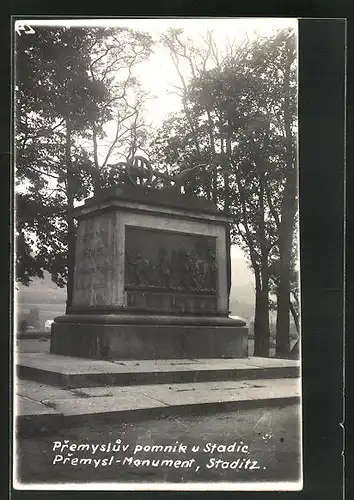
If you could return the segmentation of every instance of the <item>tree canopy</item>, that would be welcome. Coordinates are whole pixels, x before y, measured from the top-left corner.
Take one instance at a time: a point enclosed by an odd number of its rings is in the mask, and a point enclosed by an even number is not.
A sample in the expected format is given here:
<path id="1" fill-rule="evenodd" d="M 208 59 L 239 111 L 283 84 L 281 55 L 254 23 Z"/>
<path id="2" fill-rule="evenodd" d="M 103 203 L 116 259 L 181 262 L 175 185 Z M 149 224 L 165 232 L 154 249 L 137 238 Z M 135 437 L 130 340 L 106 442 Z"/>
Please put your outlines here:
<path id="1" fill-rule="evenodd" d="M 16 271 L 17 279 L 24 284 L 29 284 L 32 277 L 43 277 L 43 270 L 48 270 L 58 286 L 65 286 L 68 278 L 70 243 L 73 239 L 74 225 L 70 212 L 76 202 L 88 196 L 98 186 L 113 182 L 114 178 L 107 165 L 117 146 L 122 146 L 124 141 L 127 151 L 138 134 L 139 124 L 138 116 L 142 98 L 136 79 L 132 76 L 132 67 L 149 56 L 152 41 L 149 35 L 128 29 L 89 28 L 73 28 L 59 27 L 54 30 L 41 26 L 32 37 L 17 37 L 15 58 L 16 70 L 15 104 L 16 108 L 16 182 L 18 190 L 16 202 Z M 100 142 L 106 139 L 105 125 L 112 120 L 116 121 L 117 133 L 109 145 L 104 160 L 100 161 L 98 151 Z M 132 103 L 127 94 L 132 87 L 140 97 L 133 96 Z"/>

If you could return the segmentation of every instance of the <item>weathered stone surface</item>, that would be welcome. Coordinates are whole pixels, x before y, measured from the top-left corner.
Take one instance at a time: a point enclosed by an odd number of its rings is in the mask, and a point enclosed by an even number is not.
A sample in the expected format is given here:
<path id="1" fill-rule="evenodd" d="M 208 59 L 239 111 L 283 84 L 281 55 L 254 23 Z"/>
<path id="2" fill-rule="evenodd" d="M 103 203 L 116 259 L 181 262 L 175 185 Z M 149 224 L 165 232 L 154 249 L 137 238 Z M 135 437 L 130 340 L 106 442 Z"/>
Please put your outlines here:
<path id="1" fill-rule="evenodd" d="M 98 215 L 94 218 L 84 219 L 80 224 L 77 231 L 75 260 L 74 277 L 73 300 L 73 305 L 85 305 L 96 306 L 109 305 L 116 302 L 116 285 L 118 278 L 118 267 L 122 264 L 116 255 L 116 249 L 117 245 L 116 240 L 117 236 L 116 227 L 116 215 L 112 213 Z"/>
<path id="2" fill-rule="evenodd" d="M 230 216 L 199 200 L 194 203 L 183 196 L 174 194 L 170 206 L 161 203 L 166 195 L 154 190 L 138 189 L 134 195 L 122 188 L 93 199 L 76 209 L 78 220 L 73 289 L 73 303 L 67 315 L 55 319 L 52 328 L 50 353 L 56 354 L 101 359 L 134 359 L 244 357 L 248 356 L 247 329 L 243 321 L 228 318 L 230 275 L 230 261 L 228 227 Z"/>
<path id="3" fill-rule="evenodd" d="M 128 391 L 120 389 L 115 391 L 111 396 L 94 397 L 84 398 L 77 398 L 74 405 L 66 399 L 56 399 L 56 410 L 65 415 L 78 415 L 101 414 L 116 412 L 130 411 L 160 407 L 164 407 L 169 406 L 165 403 L 156 401 L 156 399 L 137 391 Z"/>
<path id="4" fill-rule="evenodd" d="M 16 395 L 33 400 L 42 401 L 50 400 L 56 398 L 74 399 L 77 397 L 72 393 L 64 389 L 41 383 L 29 380 L 24 381 L 18 380 L 16 384 Z"/>
<path id="5" fill-rule="evenodd" d="M 211 326 L 213 325 L 194 326 L 153 324 L 149 325 L 103 324 L 77 324 L 57 323 L 53 325 L 51 345 L 51 352 L 56 354 L 78 356 L 100 359 L 137 359 L 192 358 L 196 357 L 211 358 L 226 356 L 236 358 L 247 357 L 247 328 L 243 327 Z"/>
<path id="6" fill-rule="evenodd" d="M 61 413 L 55 409 L 45 405 L 39 401 L 29 399 L 26 397 L 21 396 L 17 396 L 16 401 L 17 402 L 16 413 L 18 415 L 24 416 L 31 415 L 55 415 Z"/>
<path id="7" fill-rule="evenodd" d="M 38 392 L 38 400 L 32 400 L 19 396 L 16 415 L 50 415 L 61 414 L 65 416 L 78 415 L 87 415 L 117 413 L 125 411 L 131 411 L 171 407 L 201 405 L 206 404 L 245 403 L 255 401 L 259 401 L 267 405 L 267 401 L 274 400 L 282 401 L 291 398 L 299 398 L 301 393 L 301 382 L 299 378 L 291 379 L 261 379 L 254 381 L 238 381 L 185 383 L 179 384 L 159 384 L 134 386 L 130 387 L 86 388 L 81 392 L 86 395 L 84 398 L 80 391 L 75 397 L 75 402 L 67 397 L 63 397 L 62 389 L 53 388 L 53 394 L 50 403 L 54 408 L 47 407 L 40 402 L 41 396 Z"/>
<path id="8" fill-rule="evenodd" d="M 137 204 L 126 207 L 108 205 L 109 211 L 102 211 L 99 203 L 92 205 L 87 213 L 86 205 L 77 209 L 79 220 L 77 235 L 74 278 L 73 306 L 117 306 L 126 307 L 128 300 L 125 287 L 129 285 L 127 255 L 133 263 L 138 259 L 136 253 L 140 252 L 142 262 L 160 259 L 158 255 L 150 255 L 156 246 L 157 252 L 164 249 L 169 252 L 169 259 L 172 260 L 172 251 L 187 253 L 199 251 L 199 257 L 195 256 L 194 260 L 202 270 L 209 258 L 209 274 L 199 286 L 196 278 L 191 284 L 185 283 L 193 291 L 199 288 L 206 288 L 208 292 L 217 297 L 216 308 L 223 311 L 228 311 L 227 282 L 227 250 L 225 237 L 228 218 L 219 213 L 213 221 L 205 219 L 202 212 L 198 214 L 198 219 L 189 220 L 187 210 L 174 210 L 173 215 L 162 211 L 152 212 Z M 170 292 L 182 284 L 176 282 L 174 287 L 169 286 Z M 152 203 L 149 208 L 154 208 Z"/>
<path id="9" fill-rule="evenodd" d="M 45 386 L 52 384 L 63 388 L 68 387 L 131 386 L 143 384 L 186 383 L 198 382 L 250 380 L 276 378 L 292 378 L 300 376 L 300 367 L 298 361 L 284 360 L 276 360 L 272 363 L 267 363 L 267 358 L 260 358 L 254 363 L 252 359 L 212 359 L 126 360 L 107 361 L 40 353 L 24 353 L 19 355 L 17 368 L 19 378 L 25 379 L 35 386 L 40 393 L 38 382 Z M 26 386 L 26 381 L 21 381 L 21 385 Z"/>
<path id="10" fill-rule="evenodd" d="M 300 362 L 296 360 L 256 357 L 241 359 L 179 359 L 173 360 L 169 359 L 147 360 L 136 359 L 132 360 L 116 361 L 94 360 L 76 357 L 69 357 L 57 355 L 51 355 L 38 352 L 36 353 L 22 353 L 18 355 L 18 364 L 50 371 L 55 371 L 66 374 L 121 373 L 158 372 L 189 370 L 198 371 L 202 370 L 207 371 L 212 371 L 237 370 L 246 371 L 253 368 L 257 368 L 260 374 L 269 368 L 300 368 Z M 286 377 L 285 371 L 283 377 Z"/>
<path id="11" fill-rule="evenodd" d="M 165 207 L 175 207 L 194 212 L 209 213 L 216 214 L 220 213 L 215 204 L 211 201 L 203 198 L 199 198 L 180 194 L 174 190 L 162 190 L 139 187 L 134 187 L 127 184 L 103 190 L 94 197 L 88 199 L 84 202 L 86 207 L 95 206 L 99 203 L 106 202 L 112 203 L 113 200 L 121 201 L 123 200 L 135 203 L 145 203 Z M 76 211 L 80 214 L 81 210 Z"/>
<path id="12" fill-rule="evenodd" d="M 150 289 L 140 287 L 140 289 L 132 289 L 127 287 L 126 295 L 127 299 L 127 306 L 132 312 L 137 311 L 150 311 L 154 313 L 161 312 L 173 314 L 176 313 L 191 314 L 204 312 L 208 314 L 217 312 L 217 298 L 215 294 L 197 294 L 169 291 L 157 291 L 151 287 Z"/>
<path id="13" fill-rule="evenodd" d="M 144 394 L 151 397 L 158 397 L 160 401 L 170 406 L 175 405 L 197 404 L 223 402 L 228 402 L 250 400 L 262 400 L 287 397 L 292 396 L 299 397 L 301 392 L 301 385 L 299 379 L 289 379 L 281 380 L 277 379 L 273 385 L 270 380 L 263 380 L 261 379 L 254 382 L 236 381 L 237 382 L 228 381 L 216 383 L 212 382 L 184 384 L 161 385 L 157 394 L 155 386 L 144 386 L 139 389 Z"/>

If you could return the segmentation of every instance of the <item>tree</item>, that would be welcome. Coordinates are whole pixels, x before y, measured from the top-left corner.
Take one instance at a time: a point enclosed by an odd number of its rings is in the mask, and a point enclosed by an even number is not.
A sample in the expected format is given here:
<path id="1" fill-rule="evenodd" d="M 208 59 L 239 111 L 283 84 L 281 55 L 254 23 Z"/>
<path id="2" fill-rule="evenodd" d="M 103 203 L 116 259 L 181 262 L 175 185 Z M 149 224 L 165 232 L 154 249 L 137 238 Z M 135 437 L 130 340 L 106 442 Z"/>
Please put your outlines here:
<path id="1" fill-rule="evenodd" d="M 91 118 L 99 115 L 99 103 L 106 99 L 106 90 L 102 85 L 90 80 L 87 73 L 90 61 L 89 47 L 93 37 L 102 36 L 104 32 L 99 29 L 88 33 L 81 28 L 39 28 L 32 37 L 18 37 L 16 48 L 16 182 L 21 188 L 17 208 L 17 278 L 27 285 L 32 274 L 42 277 L 42 269 L 47 269 L 59 286 L 63 286 L 68 275 L 69 283 L 72 276 L 72 265 L 75 228 L 71 213 L 76 199 L 82 199 L 87 193 L 78 168 L 83 153 L 80 147 L 74 143 L 74 135 L 84 131 Z M 25 256 L 31 255 L 31 267 L 27 269 Z M 38 250 L 33 253 L 34 245 Z"/>
<path id="2" fill-rule="evenodd" d="M 294 241 L 292 257 L 290 265 L 290 280 L 289 303 L 289 310 L 298 335 L 300 334 L 300 314 L 299 291 L 299 272 L 297 268 L 297 256 L 298 250 L 297 245 Z M 273 297 L 277 297 L 279 289 L 280 273 L 279 258 L 276 258 L 270 268 L 270 292 Z M 277 312 L 277 301 L 270 298 L 271 309 Z"/>
<path id="3" fill-rule="evenodd" d="M 147 136 L 146 125 L 142 113 L 145 101 L 148 97 L 134 74 L 134 68 L 151 55 L 152 40 L 150 35 L 126 28 L 115 28 L 113 29 L 106 29 L 104 38 L 97 39 L 95 44 L 91 48 L 91 60 L 89 70 L 89 74 L 92 81 L 102 83 L 109 91 L 109 98 L 102 105 L 100 115 L 92 120 L 86 135 L 88 142 L 87 157 L 83 167 L 85 172 L 90 176 L 94 192 L 111 185 L 119 179 L 119 171 L 113 166 L 120 160 L 127 160 L 135 155 L 138 149 L 142 148 Z M 107 135 L 105 128 L 108 115 L 110 119 L 110 123 L 115 129 L 113 137 L 106 141 Z"/>
<path id="4" fill-rule="evenodd" d="M 75 225 L 72 215 L 74 205 L 106 182 L 109 177 L 106 172 L 108 159 L 117 145 L 118 138 L 113 139 L 104 163 L 98 164 L 98 141 L 106 137 L 105 125 L 120 116 L 124 107 L 119 101 L 120 97 L 126 100 L 125 110 L 129 107 L 126 91 L 135 81 L 130 72 L 135 62 L 148 55 L 150 39 L 138 33 L 100 28 L 51 28 L 45 27 L 36 29 L 36 34 L 31 37 L 18 37 L 16 49 L 16 138 L 17 224 L 16 272 L 18 280 L 27 285 L 33 276 L 43 277 L 43 269 L 49 271 L 58 286 L 67 285 L 67 306 L 71 305 L 75 236 Z M 123 83 L 113 78 L 120 65 L 128 64 L 128 72 Z M 87 142 L 94 142 L 93 155 L 88 148 Z M 140 41 L 145 44 L 140 55 L 137 50 Z M 119 88 L 124 88 L 122 95 L 118 96 Z M 135 37 L 134 49 L 131 41 Z"/>
<path id="5" fill-rule="evenodd" d="M 229 126 L 238 131 L 239 139 L 235 141 L 238 157 L 242 156 L 240 147 L 246 138 L 247 147 L 252 154 L 256 169 L 252 171 L 253 177 L 259 180 L 257 191 L 259 202 L 259 221 L 253 221 L 252 226 L 256 222 L 260 261 L 257 265 L 262 270 L 258 273 L 256 259 L 251 258 L 256 280 L 256 302 L 255 327 L 257 333 L 257 296 L 260 292 L 261 310 L 265 309 L 268 302 L 269 284 L 269 267 L 278 253 L 279 265 L 279 276 L 277 292 L 277 355 L 289 354 L 289 291 L 291 276 L 291 256 L 295 217 L 297 208 L 296 157 L 296 61 L 295 38 L 290 29 L 279 32 L 274 38 L 256 41 L 244 59 L 230 60 L 225 69 L 229 73 L 228 84 L 223 86 L 223 93 L 230 96 L 227 106 Z M 246 234 L 248 251 L 254 254 L 248 232 L 244 226 L 243 239 Z M 238 196 L 242 199 L 251 199 L 251 193 L 242 194 L 238 183 Z M 256 337 L 256 352 L 263 353 L 262 346 L 258 346 Z M 268 324 L 265 311 L 262 325 Z M 239 72 L 243 62 L 245 70 L 241 76 Z M 238 109 L 234 108 L 236 96 Z M 243 234 L 239 227 L 238 234 Z M 244 120 L 247 116 L 246 128 Z M 228 88 L 233 92 L 228 94 Z M 258 335 L 259 340 L 264 335 Z M 248 223 L 250 218 L 247 214 Z"/>
<path id="6" fill-rule="evenodd" d="M 268 307 L 269 293 L 270 267 L 276 258 L 282 262 L 282 284 L 285 279 L 285 264 L 289 265 L 287 244 L 292 235 L 294 215 L 290 210 L 296 208 L 294 203 L 289 206 L 288 199 L 293 200 L 293 182 L 295 167 L 295 152 L 294 139 L 296 90 L 294 80 L 293 35 L 290 31 L 284 31 L 269 39 L 258 39 L 252 43 L 246 43 L 221 60 L 209 36 L 205 58 L 212 53 L 215 62 L 212 69 L 205 60 L 196 71 L 192 52 L 180 39 L 180 33 L 171 33 L 168 43 L 182 82 L 181 91 L 183 103 L 183 112 L 170 118 L 159 133 L 154 144 L 154 157 L 175 170 L 179 162 L 185 168 L 201 163 L 213 164 L 214 168 L 208 182 L 191 181 L 191 190 L 195 193 L 201 192 L 233 215 L 234 221 L 232 232 L 233 241 L 241 244 L 248 254 L 255 275 L 256 291 L 255 326 L 255 354 L 264 356 L 269 354 L 269 312 Z M 192 77 L 189 82 L 181 73 L 178 58 L 187 59 Z M 284 289 L 278 282 L 278 300 Z"/>
<path id="7" fill-rule="evenodd" d="M 277 293 L 277 325 L 276 354 L 280 356 L 289 354 L 290 350 L 289 327 L 289 308 L 294 312 L 290 298 L 291 286 L 291 272 L 293 240 L 295 219 L 297 208 L 297 181 L 295 129 L 295 120 L 296 92 L 294 83 L 296 79 L 295 69 L 296 50 L 294 37 L 285 32 L 283 36 L 282 69 L 281 80 L 283 91 L 282 105 L 279 113 L 279 117 L 281 121 L 284 141 L 284 185 L 278 229 L 279 233 L 279 281 Z"/>

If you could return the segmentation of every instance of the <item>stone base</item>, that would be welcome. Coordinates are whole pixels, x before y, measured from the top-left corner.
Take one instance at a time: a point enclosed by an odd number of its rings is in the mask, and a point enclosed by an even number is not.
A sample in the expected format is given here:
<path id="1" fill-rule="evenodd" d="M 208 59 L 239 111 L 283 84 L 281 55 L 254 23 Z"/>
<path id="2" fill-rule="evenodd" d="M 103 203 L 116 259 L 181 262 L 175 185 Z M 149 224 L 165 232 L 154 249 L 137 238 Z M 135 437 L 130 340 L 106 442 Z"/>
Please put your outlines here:
<path id="1" fill-rule="evenodd" d="M 52 326 L 52 330 L 50 352 L 54 354 L 99 359 L 154 359 L 227 358 L 243 358 L 248 356 L 248 330 L 243 320 L 227 318 L 147 316 L 143 317 L 116 315 L 69 315 L 56 318 Z"/>

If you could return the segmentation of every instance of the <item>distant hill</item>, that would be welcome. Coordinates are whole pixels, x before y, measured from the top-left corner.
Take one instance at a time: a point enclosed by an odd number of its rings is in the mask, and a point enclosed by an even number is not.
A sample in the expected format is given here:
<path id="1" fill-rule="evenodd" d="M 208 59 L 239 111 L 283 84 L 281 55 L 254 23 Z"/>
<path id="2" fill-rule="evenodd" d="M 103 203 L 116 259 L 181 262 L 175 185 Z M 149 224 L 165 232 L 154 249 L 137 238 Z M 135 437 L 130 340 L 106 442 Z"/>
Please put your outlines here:
<path id="1" fill-rule="evenodd" d="M 36 278 L 28 287 L 17 283 L 15 284 L 16 306 L 16 317 L 18 322 L 25 318 L 27 321 L 30 314 L 34 309 L 38 309 L 39 321 L 39 328 L 44 329 L 45 321 L 65 313 L 66 289 L 59 288 L 51 279 L 49 273 L 45 272 L 43 279 Z"/>
<path id="2" fill-rule="evenodd" d="M 39 278 L 33 279 L 33 282 L 28 287 L 20 284 L 16 283 L 15 288 L 16 299 L 18 303 L 29 304 L 65 304 L 66 298 L 66 288 L 60 288 L 52 281 L 49 273 L 44 272 L 44 279 Z"/>
<path id="3" fill-rule="evenodd" d="M 244 254 L 242 250 L 235 246 L 231 246 L 231 280 L 230 303 L 231 315 L 239 316 L 248 321 L 252 320 L 254 316 L 255 299 L 254 282 L 254 277 L 248 265 Z"/>

